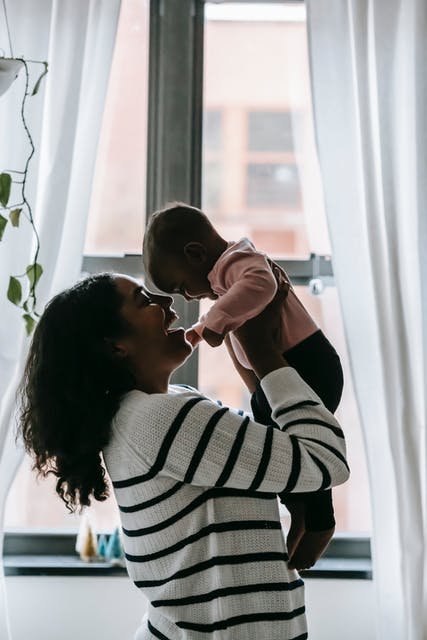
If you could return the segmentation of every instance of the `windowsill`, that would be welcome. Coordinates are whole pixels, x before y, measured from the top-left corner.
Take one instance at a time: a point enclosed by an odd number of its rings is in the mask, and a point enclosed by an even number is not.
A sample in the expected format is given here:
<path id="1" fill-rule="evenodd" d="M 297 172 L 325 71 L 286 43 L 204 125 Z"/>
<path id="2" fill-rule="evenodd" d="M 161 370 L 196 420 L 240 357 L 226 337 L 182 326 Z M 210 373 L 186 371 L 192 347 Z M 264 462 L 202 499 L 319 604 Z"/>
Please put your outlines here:
<path id="1" fill-rule="evenodd" d="M 122 577 L 127 576 L 126 568 L 113 565 L 107 562 L 84 562 L 76 556 L 26 556 L 5 556 L 4 561 L 4 573 L 6 577 L 15 576 L 98 576 L 109 577 L 113 576 Z M 368 580 L 372 579 L 371 561 L 367 559 L 352 559 L 322 558 L 317 563 L 315 567 L 302 573 L 303 579 L 349 579 Z"/>
<path id="2" fill-rule="evenodd" d="M 5 546 L 3 559 L 5 577 L 28 576 L 85 576 L 122 577 L 127 576 L 126 568 L 106 562 L 83 562 L 74 551 L 75 534 L 57 533 L 38 533 L 8 532 L 5 536 Z M 369 538 L 339 534 L 334 537 L 324 555 L 312 569 L 302 572 L 303 579 L 343 579 L 372 580 L 372 571 Z"/>
<path id="3" fill-rule="evenodd" d="M 113 565 L 108 562 L 84 562 L 76 555 L 57 556 L 47 555 L 8 555 L 3 558 L 5 576 L 105 576 L 128 576 L 125 567 Z"/>

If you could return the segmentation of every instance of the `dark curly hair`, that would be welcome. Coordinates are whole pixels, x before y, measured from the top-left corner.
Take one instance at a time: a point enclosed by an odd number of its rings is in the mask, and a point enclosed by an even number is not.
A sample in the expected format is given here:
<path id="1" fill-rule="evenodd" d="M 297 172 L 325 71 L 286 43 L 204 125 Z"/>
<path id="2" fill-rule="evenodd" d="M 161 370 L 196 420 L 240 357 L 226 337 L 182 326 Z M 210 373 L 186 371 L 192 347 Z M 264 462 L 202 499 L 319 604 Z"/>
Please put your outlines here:
<path id="1" fill-rule="evenodd" d="M 102 502 L 109 496 L 109 490 L 100 452 L 110 439 L 111 421 L 119 406 L 121 395 L 135 386 L 134 378 L 124 363 L 115 357 L 110 341 L 126 334 L 127 328 L 120 314 L 122 299 L 112 274 L 104 273 L 88 277 L 54 297 L 47 305 L 35 329 L 18 395 L 20 410 L 17 438 L 22 437 L 27 452 L 34 458 L 33 470 L 43 477 L 53 473 L 57 478 L 56 491 L 71 512 L 91 504 L 90 497 Z"/>

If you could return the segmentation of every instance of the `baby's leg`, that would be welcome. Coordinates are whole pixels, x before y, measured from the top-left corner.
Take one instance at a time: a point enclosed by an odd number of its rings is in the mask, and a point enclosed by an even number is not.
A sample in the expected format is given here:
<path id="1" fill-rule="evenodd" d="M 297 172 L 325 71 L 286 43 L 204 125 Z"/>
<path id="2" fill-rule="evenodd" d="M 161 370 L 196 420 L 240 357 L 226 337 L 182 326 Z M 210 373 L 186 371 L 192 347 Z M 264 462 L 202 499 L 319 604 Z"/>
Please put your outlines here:
<path id="1" fill-rule="evenodd" d="M 314 390 L 328 410 L 335 413 L 341 399 L 343 387 L 343 372 L 339 356 L 324 334 L 319 330 L 297 345 L 284 353 L 289 365 L 295 368 L 304 381 Z"/>

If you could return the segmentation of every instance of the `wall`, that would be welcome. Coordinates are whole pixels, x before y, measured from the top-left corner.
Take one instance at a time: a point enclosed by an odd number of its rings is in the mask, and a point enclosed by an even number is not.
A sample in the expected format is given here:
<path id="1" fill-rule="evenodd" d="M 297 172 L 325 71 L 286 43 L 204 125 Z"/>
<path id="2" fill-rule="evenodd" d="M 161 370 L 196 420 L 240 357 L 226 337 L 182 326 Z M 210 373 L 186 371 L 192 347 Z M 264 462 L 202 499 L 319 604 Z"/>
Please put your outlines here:
<path id="1" fill-rule="evenodd" d="M 145 600 L 127 577 L 100 578 L 96 577 L 6 577 L 13 640 L 98 640 L 131 640 L 145 610 Z M 374 599 L 373 582 L 366 580 L 313 580 L 306 580 L 306 597 L 309 622 L 310 640 L 374 640 L 373 623 Z"/>

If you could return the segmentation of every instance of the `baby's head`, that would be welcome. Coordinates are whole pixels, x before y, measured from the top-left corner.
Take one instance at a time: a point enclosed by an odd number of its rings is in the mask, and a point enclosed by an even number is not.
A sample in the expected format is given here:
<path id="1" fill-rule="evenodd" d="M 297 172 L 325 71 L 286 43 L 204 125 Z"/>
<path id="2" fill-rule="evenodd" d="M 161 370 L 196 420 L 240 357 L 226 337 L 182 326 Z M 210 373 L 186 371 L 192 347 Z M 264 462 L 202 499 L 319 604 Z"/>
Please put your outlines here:
<path id="1" fill-rule="evenodd" d="M 215 263 L 227 246 L 226 241 L 220 237 L 205 214 L 197 208 L 181 203 L 175 203 L 152 214 L 145 232 L 143 250 L 143 256 L 145 271 L 152 281 L 160 290 L 170 293 L 179 293 L 187 299 L 207 297 L 213 299 L 217 297 L 212 291 L 210 283 L 207 277 Z"/>

